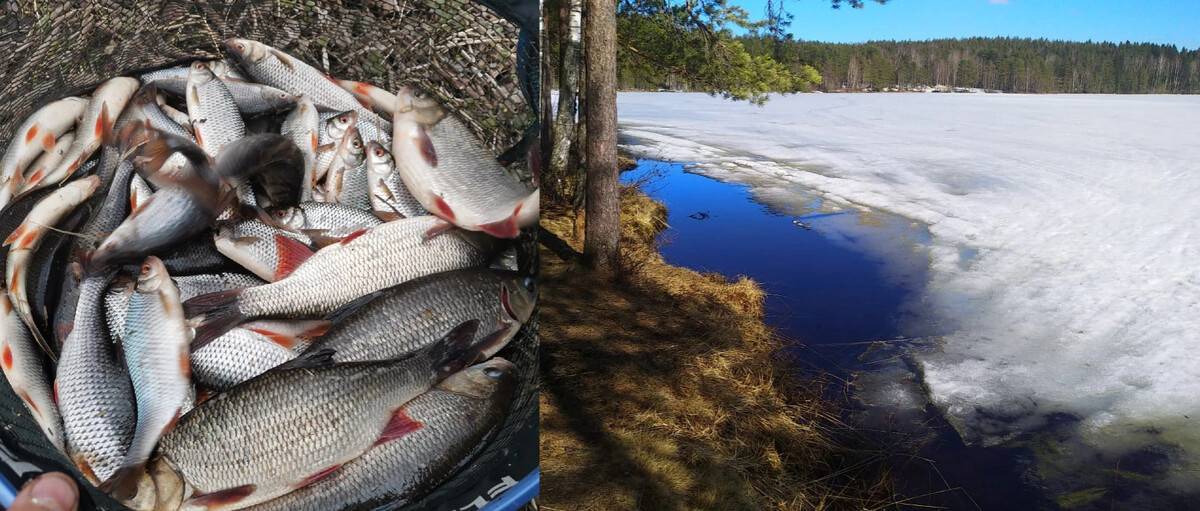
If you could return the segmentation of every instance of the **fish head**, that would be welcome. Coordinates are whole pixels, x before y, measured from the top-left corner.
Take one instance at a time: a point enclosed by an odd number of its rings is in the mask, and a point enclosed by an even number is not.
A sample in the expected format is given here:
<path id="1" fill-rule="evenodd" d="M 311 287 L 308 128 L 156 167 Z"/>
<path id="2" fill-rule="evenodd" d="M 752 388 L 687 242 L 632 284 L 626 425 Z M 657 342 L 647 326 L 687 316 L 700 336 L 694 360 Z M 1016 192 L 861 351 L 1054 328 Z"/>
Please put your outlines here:
<path id="1" fill-rule="evenodd" d="M 144 261 L 137 278 L 136 291 L 139 293 L 151 293 L 158 292 L 169 281 L 170 277 L 163 262 L 157 256 L 148 256 Z"/>
<path id="2" fill-rule="evenodd" d="M 297 103 L 297 97 L 282 90 L 275 88 L 265 86 L 261 88 L 261 96 L 265 103 L 267 103 L 273 111 L 279 112 L 293 109 Z"/>
<path id="3" fill-rule="evenodd" d="M 264 44 L 253 40 L 234 38 L 230 38 L 222 43 L 222 49 L 227 53 L 242 60 L 244 63 L 257 63 L 266 57 L 269 53 L 269 48 Z"/>
<path id="4" fill-rule="evenodd" d="M 538 289 L 537 280 L 532 276 L 514 272 L 505 272 L 509 274 L 502 283 L 501 298 L 503 309 L 507 316 L 514 321 L 522 323 L 528 321 L 536 304 Z"/>
<path id="5" fill-rule="evenodd" d="M 303 211 L 300 207 L 294 206 L 292 207 L 272 207 L 267 209 L 269 221 L 265 223 L 293 232 L 299 232 L 306 226 L 306 218 Z"/>
<path id="6" fill-rule="evenodd" d="M 377 141 L 372 140 L 368 142 L 366 146 L 368 165 L 368 171 L 373 169 L 379 172 L 386 172 L 394 166 L 394 160 L 392 154 L 388 151 Z"/>
<path id="7" fill-rule="evenodd" d="M 432 95 L 421 89 L 405 85 L 397 94 L 397 110 L 393 114 L 394 119 L 403 116 L 422 125 L 434 125 L 446 116 L 446 112 Z"/>
<path id="8" fill-rule="evenodd" d="M 480 398 L 484 398 L 498 392 L 504 392 L 511 393 L 515 387 L 518 379 L 518 366 L 500 357 L 496 357 L 487 361 L 471 366 L 448 377 L 437 386 L 439 390 Z"/>
<path id="9" fill-rule="evenodd" d="M 224 77 L 228 75 L 230 71 L 230 66 L 224 61 L 219 59 L 215 59 L 204 62 L 217 77 Z"/>
<path id="10" fill-rule="evenodd" d="M 215 75 L 206 63 L 202 61 L 193 61 L 189 69 L 188 82 L 202 85 L 211 81 L 217 79 Z"/>
<path id="11" fill-rule="evenodd" d="M 138 494 L 130 501 L 124 503 L 129 507 L 140 510 L 145 509 L 176 511 L 183 507 L 185 495 L 189 490 L 182 476 L 171 464 L 168 460 L 161 456 L 151 460 L 146 467 L 146 472 L 138 483 Z"/>
<path id="12" fill-rule="evenodd" d="M 346 144 L 346 151 L 344 157 L 345 162 L 349 168 L 357 167 L 364 161 L 365 153 L 365 147 L 361 136 L 356 127 L 350 127 L 346 134 L 348 138 Z"/>
<path id="13" fill-rule="evenodd" d="M 327 121 L 327 132 L 333 139 L 342 139 L 350 128 L 356 126 L 358 114 L 354 111 L 346 111 L 338 114 Z"/>

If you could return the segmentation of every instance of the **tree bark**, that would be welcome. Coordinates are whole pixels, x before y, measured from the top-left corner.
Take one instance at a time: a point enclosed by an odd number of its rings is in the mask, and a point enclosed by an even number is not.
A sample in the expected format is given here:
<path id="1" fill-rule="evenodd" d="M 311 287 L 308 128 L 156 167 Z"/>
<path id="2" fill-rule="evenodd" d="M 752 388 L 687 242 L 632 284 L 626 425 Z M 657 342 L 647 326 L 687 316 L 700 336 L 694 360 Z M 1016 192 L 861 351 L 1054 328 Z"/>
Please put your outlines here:
<path id="1" fill-rule="evenodd" d="M 539 149 L 540 153 L 539 168 L 544 167 L 544 162 L 548 162 L 552 151 L 552 123 L 551 78 L 552 69 L 549 49 L 550 45 L 549 32 L 545 24 L 548 17 L 544 11 L 541 20 L 543 26 L 540 32 L 541 65 L 539 95 L 540 113 L 539 140 Z M 538 187 L 545 189 L 543 176 L 536 176 Z M 548 2 L 543 4 L 543 9 L 548 9 L 550 4 Z"/>
<path id="2" fill-rule="evenodd" d="M 619 198 L 619 174 L 617 162 L 616 47 L 616 0 L 587 0 L 587 17 L 585 21 L 586 73 L 585 89 L 587 114 L 586 158 L 587 167 L 585 243 L 584 252 L 586 260 L 599 270 L 612 272 L 620 267 L 619 243 L 620 237 Z"/>
<path id="3" fill-rule="evenodd" d="M 552 194 L 551 201 L 577 208 L 583 206 L 585 176 L 583 167 L 571 166 L 570 155 L 575 141 L 580 60 L 582 0 L 561 0 L 560 18 L 562 22 L 559 33 L 563 36 L 559 42 L 560 52 L 558 82 L 559 93 L 557 114 L 554 121 L 552 152 L 549 162 L 548 173 L 553 181 L 549 190 Z"/>

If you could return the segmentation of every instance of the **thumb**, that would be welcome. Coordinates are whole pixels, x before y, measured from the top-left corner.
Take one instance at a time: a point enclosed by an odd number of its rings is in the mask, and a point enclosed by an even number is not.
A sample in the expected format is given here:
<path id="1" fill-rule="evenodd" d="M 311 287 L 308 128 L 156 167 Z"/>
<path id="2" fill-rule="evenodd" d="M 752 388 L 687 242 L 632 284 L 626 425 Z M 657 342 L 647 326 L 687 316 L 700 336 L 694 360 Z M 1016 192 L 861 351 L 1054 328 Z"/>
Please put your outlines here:
<path id="1" fill-rule="evenodd" d="M 52 472 L 41 475 L 23 487 L 8 511 L 75 511 L 78 507 L 79 494 L 75 483 L 67 476 L 61 473 Z"/>

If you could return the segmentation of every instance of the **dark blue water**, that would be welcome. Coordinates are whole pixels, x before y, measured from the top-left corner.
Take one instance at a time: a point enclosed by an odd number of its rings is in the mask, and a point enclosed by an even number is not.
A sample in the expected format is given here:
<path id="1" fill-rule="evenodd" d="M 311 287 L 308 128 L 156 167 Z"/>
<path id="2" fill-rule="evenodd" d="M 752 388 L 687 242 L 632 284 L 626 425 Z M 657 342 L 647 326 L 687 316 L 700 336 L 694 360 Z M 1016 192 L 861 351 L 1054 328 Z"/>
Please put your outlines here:
<path id="1" fill-rule="evenodd" d="M 637 169 L 623 176 L 627 183 L 653 172 L 657 179 L 645 188 L 668 206 L 669 216 L 661 251 L 669 263 L 697 270 L 717 272 L 729 277 L 748 275 L 769 292 L 765 306 L 768 324 L 813 353 L 799 358 L 824 370 L 843 372 L 847 357 L 862 351 L 862 342 L 912 335 L 920 321 L 913 316 L 911 304 L 926 279 L 923 266 L 905 262 L 911 270 L 898 277 L 882 256 L 855 249 L 869 246 L 883 253 L 904 253 L 914 237 L 928 236 L 898 219 L 873 217 L 866 234 L 845 232 L 844 225 L 864 225 L 858 211 L 820 212 L 793 209 L 786 211 L 756 201 L 747 185 L 721 182 L 686 171 L 683 164 L 641 160 Z M 869 243 L 857 238 L 872 234 L 877 238 Z M 881 244 L 895 246 L 879 250 Z"/>
<path id="2" fill-rule="evenodd" d="M 769 292 L 766 303 L 767 323 L 795 342 L 791 350 L 799 364 L 855 382 L 856 394 L 871 394 L 863 385 L 886 384 L 914 376 L 901 360 L 903 348 L 892 344 L 870 356 L 862 356 L 872 341 L 935 335 L 943 327 L 923 313 L 918 303 L 927 277 L 927 260 L 918 247 L 929 239 L 926 231 L 906 220 L 858 211 L 820 212 L 819 201 L 804 199 L 804 190 L 794 190 L 799 200 L 787 207 L 771 206 L 757 200 L 749 185 L 722 182 L 686 171 L 686 165 L 641 159 L 638 168 L 622 176 L 627 183 L 655 176 L 642 188 L 667 205 L 669 216 L 661 251 L 669 263 L 701 271 L 719 272 L 727 277 L 748 275 Z M 916 384 L 907 391 L 920 403 L 902 410 L 893 403 L 859 399 L 859 420 L 885 444 L 903 441 L 919 456 L 902 455 L 891 461 L 903 493 L 919 497 L 909 502 L 914 508 L 969 509 L 1048 509 L 1054 506 L 1025 479 L 1033 460 L 1025 452 L 965 446 L 932 407 L 925 407 Z M 892 360 L 888 366 L 872 366 L 880 360 Z M 845 392 L 840 385 L 831 392 Z"/>

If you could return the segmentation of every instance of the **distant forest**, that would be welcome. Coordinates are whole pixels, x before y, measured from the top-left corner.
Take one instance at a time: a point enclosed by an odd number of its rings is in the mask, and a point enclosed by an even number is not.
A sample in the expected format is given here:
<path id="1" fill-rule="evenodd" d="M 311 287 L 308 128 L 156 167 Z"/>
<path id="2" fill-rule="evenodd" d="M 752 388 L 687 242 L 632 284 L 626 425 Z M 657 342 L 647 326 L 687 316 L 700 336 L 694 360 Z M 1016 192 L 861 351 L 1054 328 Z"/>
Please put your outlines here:
<path id="1" fill-rule="evenodd" d="M 1013 93 L 1200 93 L 1200 50 L 1181 50 L 1175 46 L 1146 43 L 1070 42 L 1041 39 L 997 38 L 948 39 L 925 41 L 882 41 L 857 44 L 836 44 L 785 39 L 777 41 L 767 36 L 744 36 L 736 38 L 751 56 L 768 56 L 799 71 L 806 65 L 815 68 L 823 80 L 812 88 L 824 91 L 864 91 L 900 88 L 906 90 L 937 86 L 994 90 Z M 624 87 L 686 89 L 686 81 L 672 76 L 664 76 L 659 84 L 621 82 Z"/>

